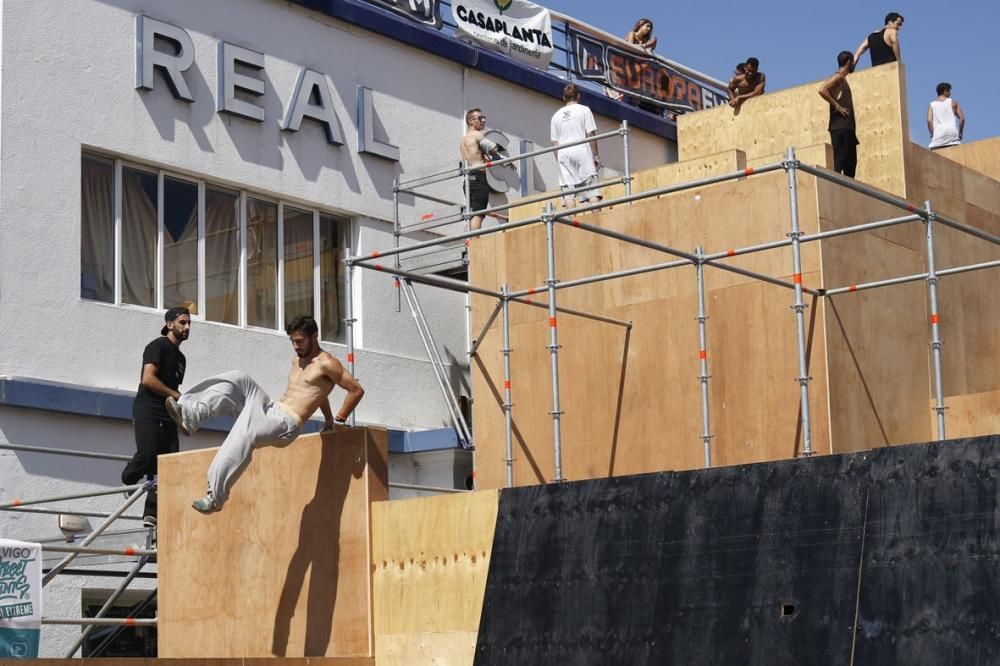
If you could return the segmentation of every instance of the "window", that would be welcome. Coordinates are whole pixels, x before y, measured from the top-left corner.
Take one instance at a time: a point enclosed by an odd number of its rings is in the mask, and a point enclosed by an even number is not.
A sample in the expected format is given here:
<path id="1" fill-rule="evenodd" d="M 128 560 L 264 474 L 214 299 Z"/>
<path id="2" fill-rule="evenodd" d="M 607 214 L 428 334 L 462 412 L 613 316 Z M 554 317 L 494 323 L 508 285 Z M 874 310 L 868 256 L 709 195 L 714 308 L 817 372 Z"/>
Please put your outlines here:
<path id="1" fill-rule="evenodd" d="M 130 168 L 123 168 L 122 220 L 122 302 L 156 308 L 156 265 L 158 188 L 156 174 Z"/>
<path id="2" fill-rule="evenodd" d="M 285 206 L 283 211 L 284 227 L 284 307 L 285 319 L 283 326 L 299 315 L 313 313 L 313 267 L 313 213 Z"/>
<path id="3" fill-rule="evenodd" d="M 86 299 L 114 303 L 114 162 L 100 157 L 84 155 L 81 188 L 81 295 Z"/>
<path id="4" fill-rule="evenodd" d="M 164 258 L 163 307 L 168 308 L 177 305 L 187 306 L 192 312 L 202 312 L 198 297 L 198 188 L 197 184 L 165 176 L 163 188 L 163 238 Z"/>
<path id="5" fill-rule="evenodd" d="M 162 308 L 184 305 L 203 320 L 283 331 L 284 322 L 305 313 L 318 320 L 322 340 L 343 343 L 345 336 L 340 305 L 344 286 L 342 237 L 348 226 L 347 221 L 316 209 L 269 200 L 255 193 L 224 188 L 199 180 L 84 152 L 81 163 L 81 298 L 115 304 Z"/>
<path id="6" fill-rule="evenodd" d="M 205 314 L 207 320 L 239 325 L 239 297 L 240 231 L 239 192 L 209 187 L 205 191 Z"/>
<path id="7" fill-rule="evenodd" d="M 247 258 L 248 273 L 247 282 L 248 324 L 268 328 L 277 328 L 277 280 L 278 258 L 277 251 L 278 209 L 276 204 L 250 199 L 247 204 L 247 233 L 248 237 Z"/>

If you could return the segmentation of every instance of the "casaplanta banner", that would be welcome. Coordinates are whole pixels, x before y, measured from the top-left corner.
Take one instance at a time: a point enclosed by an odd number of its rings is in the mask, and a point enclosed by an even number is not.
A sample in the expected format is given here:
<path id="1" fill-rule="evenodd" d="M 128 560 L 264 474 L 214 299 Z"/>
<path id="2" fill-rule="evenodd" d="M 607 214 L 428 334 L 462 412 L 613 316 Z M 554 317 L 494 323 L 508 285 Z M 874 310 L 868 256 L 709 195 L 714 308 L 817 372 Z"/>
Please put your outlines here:
<path id="1" fill-rule="evenodd" d="M 520 62 L 542 69 L 547 69 L 552 53 L 552 39 L 551 16 L 549 10 L 526 0 L 453 0 L 452 5 L 453 18 L 456 25 L 456 36 L 473 42 L 478 45 L 503 53 Z"/>
<path id="2" fill-rule="evenodd" d="M 727 96 L 675 70 L 656 58 L 619 48 L 571 28 L 569 32 L 574 49 L 575 73 L 582 79 L 598 82 L 630 97 L 656 104 L 677 112 L 695 111 L 727 103 Z"/>
<path id="3" fill-rule="evenodd" d="M 25 659 L 34 659 L 38 657 L 42 612 L 42 552 L 39 544 L 0 538 L 0 659 L 18 658 Z"/>

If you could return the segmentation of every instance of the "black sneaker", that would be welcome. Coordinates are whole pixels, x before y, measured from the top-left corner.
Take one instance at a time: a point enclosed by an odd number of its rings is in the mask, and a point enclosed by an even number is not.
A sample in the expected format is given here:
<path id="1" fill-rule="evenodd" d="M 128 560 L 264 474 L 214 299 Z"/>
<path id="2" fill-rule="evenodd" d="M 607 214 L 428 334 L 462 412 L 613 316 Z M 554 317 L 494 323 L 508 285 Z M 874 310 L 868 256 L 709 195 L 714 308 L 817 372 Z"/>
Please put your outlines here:
<path id="1" fill-rule="evenodd" d="M 155 515 L 143 515 L 143 526 L 147 528 L 156 528 L 157 524 L 157 519 Z"/>

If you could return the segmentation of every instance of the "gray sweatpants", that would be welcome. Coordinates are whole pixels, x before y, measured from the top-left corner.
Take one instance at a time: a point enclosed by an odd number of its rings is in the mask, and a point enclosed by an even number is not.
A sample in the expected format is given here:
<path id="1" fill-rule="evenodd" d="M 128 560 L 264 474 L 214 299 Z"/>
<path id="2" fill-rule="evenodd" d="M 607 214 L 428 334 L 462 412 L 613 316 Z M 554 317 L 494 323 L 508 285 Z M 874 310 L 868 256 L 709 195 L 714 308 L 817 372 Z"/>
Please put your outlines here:
<path id="1" fill-rule="evenodd" d="M 210 417 L 223 415 L 236 416 L 236 421 L 208 469 L 208 490 L 213 494 L 217 506 L 221 507 L 228 498 L 230 489 L 251 461 L 254 449 L 263 446 L 287 446 L 300 435 L 301 425 L 297 418 L 288 412 L 278 403 L 273 402 L 258 384 L 244 372 L 232 371 L 204 380 L 185 392 L 178 401 L 189 429 L 193 433 Z"/>

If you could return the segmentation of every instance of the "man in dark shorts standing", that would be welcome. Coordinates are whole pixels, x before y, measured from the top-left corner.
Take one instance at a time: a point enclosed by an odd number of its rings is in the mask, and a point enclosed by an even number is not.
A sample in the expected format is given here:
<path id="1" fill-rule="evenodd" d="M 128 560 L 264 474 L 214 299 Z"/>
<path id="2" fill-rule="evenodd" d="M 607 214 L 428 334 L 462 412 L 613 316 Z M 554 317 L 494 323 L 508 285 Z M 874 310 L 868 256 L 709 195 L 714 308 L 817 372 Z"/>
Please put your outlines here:
<path id="1" fill-rule="evenodd" d="M 846 76 L 854 71 L 854 57 L 849 51 L 843 51 L 838 54 L 839 69 L 823 84 L 818 92 L 830 106 L 830 118 L 828 128 L 830 133 L 834 156 L 834 170 L 854 179 L 857 165 L 857 137 L 852 92 Z"/>
<path id="2" fill-rule="evenodd" d="M 151 479 L 157 474 L 157 456 L 178 452 L 179 448 L 177 427 L 165 409 L 165 398 L 180 398 L 178 389 L 184 378 L 186 359 L 180 349 L 181 343 L 189 337 L 191 322 L 189 309 L 183 307 L 174 307 L 165 312 L 165 324 L 161 330 L 161 336 L 148 344 L 144 349 L 140 383 L 133 405 L 133 420 L 137 451 L 122 473 L 121 478 L 126 485 L 134 485 L 144 477 Z M 156 490 L 152 489 L 147 494 L 143 515 L 144 525 L 156 526 L 157 505 Z"/>
<path id="3" fill-rule="evenodd" d="M 899 38 L 899 33 L 904 21 L 903 16 L 895 12 L 889 12 L 885 18 L 885 24 L 883 28 L 868 35 L 858 47 L 854 54 L 854 60 L 856 65 L 866 50 L 870 52 L 873 67 L 901 60 Z"/>
<path id="4" fill-rule="evenodd" d="M 479 108 L 472 108 L 466 114 L 467 130 L 460 144 L 460 151 L 462 159 L 470 170 L 468 178 L 469 192 L 469 211 L 474 212 L 488 208 L 490 191 L 484 168 L 474 168 L 484 166 L 489 159 L 503 159 L 502 148 L 496 143 L 486 138 L 484 132 L 486 117 Z M 472 215 L 470 226 L 473 231 L 481 228 L 484 215 Z"/>

